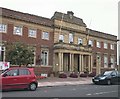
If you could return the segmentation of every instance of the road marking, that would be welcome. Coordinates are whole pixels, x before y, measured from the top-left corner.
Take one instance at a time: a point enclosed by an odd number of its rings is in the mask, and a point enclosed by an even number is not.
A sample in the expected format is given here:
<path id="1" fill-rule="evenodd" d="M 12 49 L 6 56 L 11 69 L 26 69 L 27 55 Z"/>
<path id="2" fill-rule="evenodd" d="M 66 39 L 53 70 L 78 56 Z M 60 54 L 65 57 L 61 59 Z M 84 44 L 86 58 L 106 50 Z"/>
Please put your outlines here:
<path id="1" fill-rule="evenodd" d="M 75 91 L 76 89 L 75 88 L 71 89 Z"/>
<path id="2" fill-rule="evenodd" d="M 93 94 L 85 94 L 89 96 Z"/>
<path id="3" fill-rule="evenodd" d="M 99 95 L 109 93 L 113 93 L 118 91 L 111 91 L 107 92 L 102 92 L 96 93 L 90 94 L 92 93 L 86 94 L 87 96 L 94 95 Z"/>
<path id="4" fill-rule="evenodd" d="M 95 93 L 92 95 L 96 95 L 109 93 L 118 92 L 116 91 L 111 91 L 107 92 L 103 92 Z"/>

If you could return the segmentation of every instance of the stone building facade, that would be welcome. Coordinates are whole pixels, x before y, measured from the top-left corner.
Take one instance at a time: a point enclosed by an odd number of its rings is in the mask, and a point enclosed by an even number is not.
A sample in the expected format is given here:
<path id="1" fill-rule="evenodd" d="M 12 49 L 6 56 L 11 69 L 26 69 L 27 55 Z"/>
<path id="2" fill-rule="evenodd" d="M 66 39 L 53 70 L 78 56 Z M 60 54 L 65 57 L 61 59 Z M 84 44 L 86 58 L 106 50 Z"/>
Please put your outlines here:
<path id="1" fill-rule="evenodd" d="M 2 57 L 2 61 L 8 61 L 6 60 L 5 59 L 5 51 L 4 42 L 23 42 L 30 45 L 34 46 L 35 50 L 34 64 L 33 67 L 37 68 L 37 71 L 39 68 L 39 72 L 46 73 L 48 74 L 53 71 L 58 72 L 74 72 L 72 71 L 81 72 L 87 70 L 90 72 L 95 72 L 99 73 L 104 70 L 109 69 L 114 69 L 116 68 L 117 56 L 117 36 L 112 35 L 87 28 L 87 26 L 83 21 L 83 20 L 75 16 L 73 12 L 68 10 L 67 14 L 59 12 L 55 12 L 53 16 L 50 18 L 51 19 L 38 16 L 11 10 L 9 9 L 4 8 L 0 8 L 2 12 L 0 15 L 0 37 L 1 47 Z"/>
<path id="2" fill-rule="evenodd" d="M 54 37 L 52 25 L 52 21 L 49 19 L 33 15 L 27 14 L 28 13 L 23 13 L 16 11 L 11 10 L 3 8 L 1 8 L 2 10 L 2 12 L 0 16 L 1 23 L 0 26 L 1 31 L 0 35 L 1 39 L 0 38 L 2 47 L 4 54 L 3 56 L 2 54 L 2 61 L 8 61 L 6 60 L 5 59 L 5 51 L 4 44 L 3 46 L 4 42 L 22 42 L 29 45 L 34 47 L 35 51 L 34 63 L 33 66 L 35 66 L 37 71 L 39 72 L 48 73 L 52 70 L 53 62 L 52 63 L 53 59 L 54 58 L 50 58 L 53 57 L 53 37 Z M 14 66 L 14 64 L 10 64 L 13 66 Z"/>

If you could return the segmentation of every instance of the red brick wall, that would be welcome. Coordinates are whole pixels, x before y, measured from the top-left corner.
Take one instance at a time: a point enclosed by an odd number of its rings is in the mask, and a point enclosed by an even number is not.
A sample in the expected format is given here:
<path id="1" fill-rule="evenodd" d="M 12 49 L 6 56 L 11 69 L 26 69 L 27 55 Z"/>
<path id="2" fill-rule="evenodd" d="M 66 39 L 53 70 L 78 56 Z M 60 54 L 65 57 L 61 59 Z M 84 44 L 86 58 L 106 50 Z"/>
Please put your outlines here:
<path id="1" fill-rule="evenodd" d="M 7 29 L 7 33 L 3 33 L 2 35 L 2 39 L 3 41 L 12 42 L 19 42 L 17 41 L 23 42 L 27 44 L 35 44 L 36 46 L 36 56 L 37 54 L 36 59 L 37 57 L 36 61 L 39 66 L 40 64 L 40 60 L 39 60 L 41 56 L 40 57 L 41 53 L 41 45 L 43 45 L 47 46 L 47 47 L 49 50 L 49 63 L 48 65 L 52 66 L 53 64 L 53 41 L 54 43 L 53 39 L 54 41 L 53 37 L 54 39 L 53 31 L 50 31 L 49 38 L 49 40 L 42 40 L 41 36 L 42 32 L 41 31 L 43 30 L 37 29 L 37 38 L 28 37 L 28 31 L 29 27 L 27 26 L 23 26 L 22 30 L 23 28 L 23 34 L 22 36 L 16 35 L 13 34 L 14 25 L 13 24 L 15 23 L 11 24 L 13 23 L 8 23 Z"/>
<path id="2" fill-rule="evenodd" d="M 110 58 L 111 54 L 114 54 L 115 56 L 115 63 L 117 60 L 117 45 L 115 45 L 115 49 L 113 50 L 110 49 L 110 43 L 108 43 L 108 48 L 106 49 L 104 49 L 104 42 L 101 42 L 101 48 L 97 48 L 96 45 L 96 40 L 94 41 L 93 50 L 93 63 L 96 59 L 96 53 L 98 52 L 102 53 L 100 54 L 101 56 L 101 67 L 104 67 L 104 54 L 106 54 L 107 52 L 108 56 L 108 63 L 110 63 Z"/>
<path id="3" fill-rule="evenodd" d="M 48 74 L 49 77 L 52 72 L 52 67 L 48 67 L 44 66 L 46 67 L 34 67 L 35 74 L 38 76 L 42 74 Z"/>

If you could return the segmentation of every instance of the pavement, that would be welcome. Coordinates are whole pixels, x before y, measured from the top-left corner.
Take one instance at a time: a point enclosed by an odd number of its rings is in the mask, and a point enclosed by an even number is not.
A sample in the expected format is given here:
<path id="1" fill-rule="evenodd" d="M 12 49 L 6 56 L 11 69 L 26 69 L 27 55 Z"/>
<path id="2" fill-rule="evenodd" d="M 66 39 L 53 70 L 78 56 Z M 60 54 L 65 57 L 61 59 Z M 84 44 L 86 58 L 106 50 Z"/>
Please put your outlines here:
<path id="1" fill-rule="evenodd" d="M 83 77 L 73 78 L 67 77 L 69 78 L 65 78 L 51 77 L 46 77 L 48 78 L 38 79 L 38 87 L 46 87 L 59 86 L 72 85 L 86 84 L 92 84 L 92 77 L 88 77 L 84 78 Z"/>

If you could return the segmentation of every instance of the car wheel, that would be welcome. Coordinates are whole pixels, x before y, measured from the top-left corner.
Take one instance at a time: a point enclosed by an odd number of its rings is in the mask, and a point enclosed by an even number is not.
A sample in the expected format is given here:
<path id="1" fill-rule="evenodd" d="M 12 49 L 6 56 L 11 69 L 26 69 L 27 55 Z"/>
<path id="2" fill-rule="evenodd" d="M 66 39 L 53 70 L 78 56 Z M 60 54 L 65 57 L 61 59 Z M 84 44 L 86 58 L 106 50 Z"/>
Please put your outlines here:
<path id="1" fill-rule="evenodd" d="M 93 83 L 97 85 L 97 83 L 95 82 Z"/>
<path id="2" fill-rule="evenodd" d="M 107 84 L 110 85 L 111 85 L 111 80 L 107 80 Z"/>
<path id="3" fill-rule="evenodd" d="M 35 83 L 31 83 L 29 86 L 29 90 L 34 91 L 36 90 L 37 86 Z"/>

